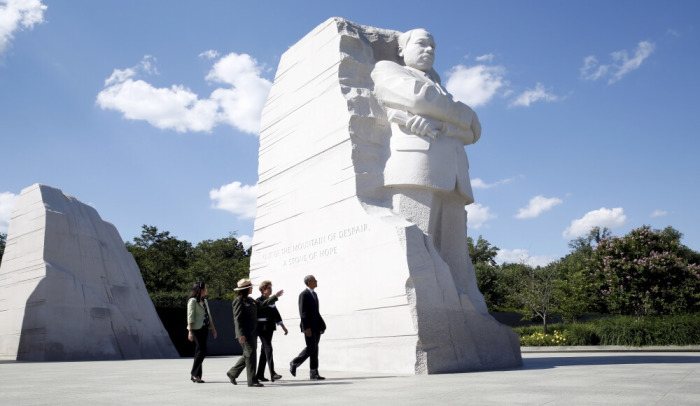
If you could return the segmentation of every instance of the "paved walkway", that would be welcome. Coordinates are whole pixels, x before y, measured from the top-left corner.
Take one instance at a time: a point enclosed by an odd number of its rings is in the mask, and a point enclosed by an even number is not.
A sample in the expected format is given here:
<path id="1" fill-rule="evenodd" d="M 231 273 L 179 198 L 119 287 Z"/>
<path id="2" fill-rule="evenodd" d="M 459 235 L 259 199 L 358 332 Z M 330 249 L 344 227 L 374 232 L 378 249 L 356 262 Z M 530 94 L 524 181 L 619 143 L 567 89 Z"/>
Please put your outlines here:
<path id="1" fill-rule="evenodd" d="M 284 379 L 262 388 L 249 388 L 244 385 L 232 386 L 224 373 L 238 357 L 210 357 L 205 360 L 204 384 L 194 384 L 189 381 L 190 359 L 37 363 L 0 361 L 0 405 L 228 405 L 236 404 L 317 405 L 424 405 L 700 405 L 700 352 L 653 353 L 649 352 L 564 353 L 540 353 L 523 353 L 524 367 L 512 370 L 421 376 L 322 371 L 328 380 L 317 382 L 308 380 L 308 369 L 299 369 L 296 378 L 291 377 L 287 369 L 279 369 Z M 279 366 L 286 364 L 280 359 Z"/>

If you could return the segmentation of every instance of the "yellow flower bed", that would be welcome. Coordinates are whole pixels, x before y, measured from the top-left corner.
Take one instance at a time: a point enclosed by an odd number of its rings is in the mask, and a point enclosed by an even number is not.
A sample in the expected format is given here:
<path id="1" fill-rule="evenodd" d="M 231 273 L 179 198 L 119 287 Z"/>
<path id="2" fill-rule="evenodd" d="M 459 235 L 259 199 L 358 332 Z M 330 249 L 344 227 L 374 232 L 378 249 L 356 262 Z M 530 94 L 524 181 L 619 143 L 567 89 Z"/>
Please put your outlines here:
<path id="1" fill-rule="evenodd" d="M 534 333 L 530 335 L 520 337 L 520 342 L 521 346 L 562 346 L 567 345 L 565 337 L 558 331 L 554 330 L 553 334 Z"/>

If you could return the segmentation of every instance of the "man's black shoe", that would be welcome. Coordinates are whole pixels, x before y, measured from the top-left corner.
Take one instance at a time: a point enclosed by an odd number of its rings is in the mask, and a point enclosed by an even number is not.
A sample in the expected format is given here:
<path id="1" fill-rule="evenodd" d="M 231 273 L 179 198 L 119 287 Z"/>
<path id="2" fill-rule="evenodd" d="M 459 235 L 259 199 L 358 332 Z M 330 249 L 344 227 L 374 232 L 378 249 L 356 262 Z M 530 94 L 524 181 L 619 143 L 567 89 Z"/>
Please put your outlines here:
<path id="1" fill-rule="evenodd" d="M 269 380 L 267 378 L 263 377 L 259 377 L 256 379 L 260 382 L 268 382 Z"/>
<path id="2" fill-rule="evenodd" d="M 290 362 L 290 371 L 291 375 L 295 377 L 296 375 L 296 373 L 297 365 L 296 365 L 292 362 Z"/>
<path id="3" fill-rule="evenodd" d="M 310 379 L 313 380 L 323 380 L 326 378 L 321 376 L 320 376 L 317 370 L 316 371 L 312 371 L 310 375 Z"/>

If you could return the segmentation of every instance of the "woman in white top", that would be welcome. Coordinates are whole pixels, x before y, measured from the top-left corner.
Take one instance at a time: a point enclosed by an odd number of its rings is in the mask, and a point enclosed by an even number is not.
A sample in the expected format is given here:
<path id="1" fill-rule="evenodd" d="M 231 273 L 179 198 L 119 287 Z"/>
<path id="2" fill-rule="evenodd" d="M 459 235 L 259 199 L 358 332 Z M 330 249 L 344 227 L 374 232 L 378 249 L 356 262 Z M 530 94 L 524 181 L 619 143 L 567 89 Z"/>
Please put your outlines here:
<path id="1" fill-rule="evenodd" d="M 191 371 L 191 381 L 197 383 L 205 383 L 202 379 L 202 364 L 206 354 L 208 333 L 211 328 L 215 340 L 218 336 L 212 319 L 210 313 L 207 301 L 205 297 L 207 293 L 207 289 L 204 282 L 197 282 L 194 285 L 188 297 L 187 307 L 188 341 L 194 341 L 195 345 L 194 361 Z"/>

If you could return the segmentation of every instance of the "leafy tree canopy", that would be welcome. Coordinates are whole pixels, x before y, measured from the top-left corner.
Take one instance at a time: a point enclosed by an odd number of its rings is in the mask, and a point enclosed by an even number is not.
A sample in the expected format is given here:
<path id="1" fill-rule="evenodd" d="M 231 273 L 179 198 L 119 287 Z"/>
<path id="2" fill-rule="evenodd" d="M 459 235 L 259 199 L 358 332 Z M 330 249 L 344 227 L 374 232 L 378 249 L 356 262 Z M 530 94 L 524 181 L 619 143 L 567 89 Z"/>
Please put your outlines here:
<path id="1" fill-rule="evenodd" d="M 473 264 L 483 263 L 492 266 L 496 266 L 495 258 L 500 250 L 498 247 L 492 245 L 480 235 L 477 240 L 476 245 L 471 237 L 467 237 L 468 248 L 470 257 Z"/>
<path id="2" fill-rule="evenodd" d="M 593 249 L 604 239 L 608 238 L 612 235 L 610 231 L 607 227 L 601 228 L 595 225 L 586 236 L 582 236 L 569 242 L 569 246 L 572 250 L 573 253 L 580 252 L 590 254 Z"/>
<path id="3" fill-rule="evenodd" d="M 215 240 L 205 240 L 194 246 L 189 241 L 181 240 L 166 231 L 160 231 L 154 226 L 143 225 L 141 235 L 126 243 L 126 247 L 133 255 L 140 269 L 149 293 L 188 292 L 195 282 L 202 281 L 207 284 L 209 298 L 220 298 L 230 296 L 238 280 L 249 275 L 250 250 L 245 249 L 232 232 L 228 237 Z"/>
<path id="4" fill-rule="evenodd" d="M 595 249 L 590 261 L 590 270 L 599 282 L 601 297 L 609 313 L 631 315 L 661 315 L 690 313 L 700 311 L 700 265 L 697 261 L 698 254 L 682 245 L 680 241 L 682 234 L 671 227 L 661 230 L 653 230 L 648 225 L 633 230 L 622 238 L 612 237 L 602 239 Z"/>
<path id="5" fill-rule="evenodd" d="M 154 226 L 143 225 L 141 236 L 134 238 L 134 243 L 126 242 L 126 247 L 133 255 L 141 271 L 148 292 L 170 291 L 181 290 L 185 272 L 189 266 L 192 249 L 191 243 L 172 237 L 168 231 L 161 232 Z"/>
<path id="6" fill-rule="evenodd" d="M 208 286 L 208 293 L 210 297 L 221 297 L 231 293 L 237 285 L 237 281 L 249 276 L 250 250 L 245 249 L 232 232 L 229 237 L 216 240 L 206 240 L 201 242 L 194 248 L 189 273 L 192 280 L 201 280 L 206 282 Z"/>

